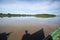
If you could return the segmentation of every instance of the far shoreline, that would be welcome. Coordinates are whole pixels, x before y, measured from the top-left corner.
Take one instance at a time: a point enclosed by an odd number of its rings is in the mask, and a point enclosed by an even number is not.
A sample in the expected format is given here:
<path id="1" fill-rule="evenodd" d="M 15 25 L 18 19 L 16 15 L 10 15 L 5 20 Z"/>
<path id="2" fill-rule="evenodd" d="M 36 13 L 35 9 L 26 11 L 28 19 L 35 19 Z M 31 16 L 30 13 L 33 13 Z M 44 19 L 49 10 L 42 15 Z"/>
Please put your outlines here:
<path id="1" fill-rule="evenodd" d="M 6 14 L 0 13 L 0 17 L 20 17 L 31 16 L 38 17 L 47 18 L 52 17 L 56 17 L 56 15 L 52 14 L 36 14 L 32 15 L 28 14 L 9 14 L 11 13 Z"/>

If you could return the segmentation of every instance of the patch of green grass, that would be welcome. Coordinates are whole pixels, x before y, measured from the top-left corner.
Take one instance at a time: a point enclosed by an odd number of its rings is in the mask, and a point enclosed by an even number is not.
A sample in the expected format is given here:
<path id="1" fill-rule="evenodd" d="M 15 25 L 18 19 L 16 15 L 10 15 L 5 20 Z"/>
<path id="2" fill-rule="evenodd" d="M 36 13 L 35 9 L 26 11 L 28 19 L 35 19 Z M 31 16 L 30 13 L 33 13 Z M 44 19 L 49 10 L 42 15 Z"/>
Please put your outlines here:
<path id="1" fill-rule="evenodd" d="M 35 17 L 39 17 L 46 18 L 52 17 L 56 17 L 56 15 L 50 14 L 36 14 Z"/>

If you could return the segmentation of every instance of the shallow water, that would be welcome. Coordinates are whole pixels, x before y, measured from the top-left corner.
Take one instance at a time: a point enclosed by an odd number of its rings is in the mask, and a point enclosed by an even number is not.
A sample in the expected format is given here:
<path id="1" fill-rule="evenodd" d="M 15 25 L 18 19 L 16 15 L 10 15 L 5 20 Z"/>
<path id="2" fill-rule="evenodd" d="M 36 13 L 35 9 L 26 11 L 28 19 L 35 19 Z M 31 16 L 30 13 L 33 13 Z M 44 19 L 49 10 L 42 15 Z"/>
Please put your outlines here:
<path id="1" fill-rule="evenodd" d="M 56 17 L 48 18 L 44 18 L 30 17 L 2 17 L 4 18 L 0 18 L 0 33 L 7 32 L 5 33 L 13 32 L 9 35 L 8 40 L 21 40 L 23 35 L 25 34 L 25 30 L 29 30 L 27 31 L 31 34 L 33 34 L 43 28 L 44 30 L 44 35 L 46 36 L 51 33 L 57 28 L 60 26 L 60 18 L 59 20 L 60 17 Z"/>

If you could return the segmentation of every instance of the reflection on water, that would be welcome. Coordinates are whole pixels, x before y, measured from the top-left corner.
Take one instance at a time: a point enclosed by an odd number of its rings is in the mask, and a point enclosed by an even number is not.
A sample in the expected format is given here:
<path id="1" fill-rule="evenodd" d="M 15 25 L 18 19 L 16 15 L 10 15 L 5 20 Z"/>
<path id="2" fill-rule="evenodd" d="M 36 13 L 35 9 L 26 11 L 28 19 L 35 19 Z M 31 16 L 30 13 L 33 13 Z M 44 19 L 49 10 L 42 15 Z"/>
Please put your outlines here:
<path id="1" fill-rule="evenodd" d="M 31 35 L 38 31 L 39 30 L 43 28 L 44 30 L 44 35 L 46 36 L 52 32 L 58 27 L 60 26 L 60 18 L 59 20 L 60 17 L 47 18 L 43 18 L 29 17 L 2 17 L 4 18 L 0 18 L 0 33 L 4 33 L 4 32 L 8 33 L 12 32 L 13 33 L 9 35 L 8 40 L 21 40 L 25 32 L 25 30 L 29 30 L 28 31 Z"/>

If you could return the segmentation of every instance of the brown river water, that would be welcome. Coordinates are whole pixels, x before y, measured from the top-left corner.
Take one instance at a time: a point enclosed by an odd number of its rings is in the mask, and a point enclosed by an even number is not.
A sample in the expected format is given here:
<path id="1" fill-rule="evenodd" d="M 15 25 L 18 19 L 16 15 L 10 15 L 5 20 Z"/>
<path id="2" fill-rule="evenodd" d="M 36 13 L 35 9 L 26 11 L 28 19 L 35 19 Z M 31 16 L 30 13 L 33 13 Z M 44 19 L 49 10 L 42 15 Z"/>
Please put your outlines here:
<path id="1" fill-rule="evenodd" d="M 0 33 L 12 33 L 8 36 L 8 40 L 22 40 L 23 35 L 25 34 L 25 30 L 27 30 L 29 34 L 30 32 L 31 35 L 35 33 L 41 29 L 43 28 L 45 37 L 50 34 L 55 30 L 56 30 L 56 27 L 57 29 L 60 25 L 60 18 L 59 20 L 60 17 L 55 17 L 49 18 L 45 18 L 31 17 L 2 17 L 4 18 L 0 18 Z"/>

